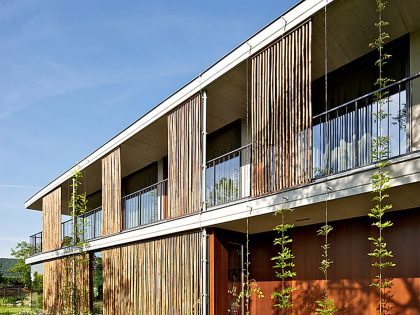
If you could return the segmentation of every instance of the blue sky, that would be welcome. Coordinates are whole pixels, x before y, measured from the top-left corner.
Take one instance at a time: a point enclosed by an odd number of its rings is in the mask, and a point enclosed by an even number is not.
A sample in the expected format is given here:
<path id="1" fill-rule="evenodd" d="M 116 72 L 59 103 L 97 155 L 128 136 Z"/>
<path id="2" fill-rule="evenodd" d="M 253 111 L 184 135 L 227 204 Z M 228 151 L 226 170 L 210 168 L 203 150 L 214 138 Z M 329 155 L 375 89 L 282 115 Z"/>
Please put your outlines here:
<path id="1" fill-rule="evenodd" d="M 41 212 L 24 210 L 24 201 L 34 193 L 134 121 L 158 103 L 289 8 L 298 1 L 246 0 L 180 1 L 80 1 L 52 1 L 0 0 L 0 257 L 9 257 L 11 248 L 20 240 L 28 240 L 28 236 L 42 229 Z"/>

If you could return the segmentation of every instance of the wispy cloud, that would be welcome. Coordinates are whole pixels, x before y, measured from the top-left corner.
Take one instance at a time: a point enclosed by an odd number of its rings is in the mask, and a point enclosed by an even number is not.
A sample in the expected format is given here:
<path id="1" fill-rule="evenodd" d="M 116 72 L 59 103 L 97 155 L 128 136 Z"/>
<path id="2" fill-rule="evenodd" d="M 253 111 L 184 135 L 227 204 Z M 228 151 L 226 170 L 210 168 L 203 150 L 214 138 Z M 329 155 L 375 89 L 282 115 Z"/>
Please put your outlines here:
<path id="1" fill-rule="evenodd" d="M 39 187 L 35 186 L 20 185 L 10 184 L 0 184 L 0 188 L 4 188 L 17 189 L 39 189 Z"/>

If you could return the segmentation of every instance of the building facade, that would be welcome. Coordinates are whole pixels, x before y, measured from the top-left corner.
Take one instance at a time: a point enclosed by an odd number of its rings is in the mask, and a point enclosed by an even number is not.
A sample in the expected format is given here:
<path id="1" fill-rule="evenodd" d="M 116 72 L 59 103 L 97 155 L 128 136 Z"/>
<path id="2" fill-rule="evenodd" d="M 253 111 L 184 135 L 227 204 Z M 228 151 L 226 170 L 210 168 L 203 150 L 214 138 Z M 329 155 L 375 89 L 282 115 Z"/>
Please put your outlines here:
<path id="1" fill-rule="evenodd" d="M 27 260 L 28 264 L 44 263 L 44 310 L 58 315 L 64 303 L 62 284 L 72 280 L 65 266 L 72 253 L 66 246 L 73 232 L 72 220 L 63 219 L 68 214 L 73 169 L 83 173 L 83 190 L 87 195 L 89 211 L 81 216 L 87 227 L 83 238 L 89 243 L 79 255 L 85 258 L 77 273 L 77 283 L 88 290 L 82 301 L 86 308 L 102 314 L 244 314 L 249 306 L 250 314 L 280 314 L 270 296 L 281 285 L 273 269 L 272 257 L 279 251 L 273 244 L 275 226 L 280 220 L 272 214 L 278 209 L 294 208 L 285 220 L 295 226 L 291 231 L 296 276 L 289 283 L 296 289 L 293 293 L 293 314 L 313 314 L 327 282 L 319 268 L 324 240 L 317 235 L 328 208 L 328 220 L 334 229 L 329 236 L 331 266 L 329 270 L 328 293 L 335 301 L 339 314 L 376 314 L 377 293 L 370 285 L 376 273 L 367 254 L 372 250 L 369 238 L 375 231 L 367 215 L 372 205 L 371 176 L 375 169 L 371 145 L 380 132 L 389 137 L 388 169 L 391 177 L 389 193 L 393 208 L 385 216 L 395 223 L 385 236 L 396 266 L 385 271 L 384 276 L 394 280 L 387 301 L 391 314 L 420 314 L 420 253 L 416 250 L 420 234 L 420 63 L 420 0 L 391 0 L 383 16 L 389 23 L 390 39 L 384 48 L 391 56 L 385 69 L 386 75 L 394 80 L 384 91 L 388 93 L 385 122 L 378 124 L 374 117 L 379 108 L 375 98 L 378 54 L 368 46 L 376 36 L 376 1 L 356 0 L 306 0 L 299 3 L 227 55 L 75 166 L 43 188 L 26 202 L 26 208 L 42 211 L 43 231 L 30 237 L 35 253 Z M 248 279 L 260 288 L 263 296 L 252 295 L 249 301 L 237 297 Z"/>

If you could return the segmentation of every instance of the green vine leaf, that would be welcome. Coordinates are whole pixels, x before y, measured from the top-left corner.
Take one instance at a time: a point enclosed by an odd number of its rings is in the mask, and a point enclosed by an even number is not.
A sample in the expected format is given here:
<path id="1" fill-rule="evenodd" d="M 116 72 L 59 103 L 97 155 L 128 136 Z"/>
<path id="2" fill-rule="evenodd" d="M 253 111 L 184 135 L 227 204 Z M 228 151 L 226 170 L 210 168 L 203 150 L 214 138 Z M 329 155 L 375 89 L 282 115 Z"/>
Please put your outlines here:
<path id="1" fill-rule="evenodd" d="M 296 272 L 293 271 L 294 264 L 293 260 L 295 257 L 292 252 L 291 248 L 292 238 L 286 233 L 295 226 L 292 224 L 285 223 L 285 215 L 293 210 L 288 208 L 284 208 L 276 211 L 274 215 L 281 217 L 281 223 L 272 229 L 280 235 L 273 240 L 273 245 L 281 247 L 278 253 L 270 259 L 274 262 L 273 268 L 275 269 L 275 277 L 281 280 L 281 288 L 271 294 L 271 298 L 276 301 L 274 307 L 284 310 L 292 308 L 293 304 L 292 299 L 292 293 L 296 290 L 289 285 L 287 285 L 286 280 L 291 280 L 296 276 Z"/>

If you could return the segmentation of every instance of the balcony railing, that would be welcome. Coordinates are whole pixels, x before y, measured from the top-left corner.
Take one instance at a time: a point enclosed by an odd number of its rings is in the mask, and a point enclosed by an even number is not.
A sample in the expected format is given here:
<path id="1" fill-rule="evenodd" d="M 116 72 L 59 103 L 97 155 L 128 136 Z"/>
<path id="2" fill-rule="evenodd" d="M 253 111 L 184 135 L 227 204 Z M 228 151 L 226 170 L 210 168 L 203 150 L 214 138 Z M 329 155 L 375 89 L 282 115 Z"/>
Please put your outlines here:
<path id="1" fill-rule="evenodd" d="M 123 216 L 123 229 L 128 229 L 155 222 L 164 218 L 164 212 L 167 208 L 167 179 L 128 195 L 122 198 Z"/>
<path id="2" fill-rule="evenodd" d="M 32 251 L 31 255 L 34 255 L 42 252 L 42 232 L 39 232 L 35 234 L 30 236 L 30 244 Z"/>
<path id="3" fill-rule="evenodd" d="M 207 162 L 206 169 L 206 200 L 207 208 L 241 199 L 250 196 L 251 156 L 251 145 L 246 145 Z"/>
<path id="4" fill-rule="evenodd" d="M 102 208 L 98 207 L 85 213 L 81 215 L 77 216 L 76 220 L 78 229 L 81 229 L 81 231 L 76 233 L 85 241 L 88 241 L 100 237 L 102 234 L 101 230 L 102 228 Z M 73 237 L 73 220 L 71 219 L 61 223 L 61 231 L 62 235 L 61 239 L 63 247 L 71 245 Z"/>
<path id="5" fill-rule="evenodd" d="M 341 172 L 373 163 L 372 153 L 372 141 L 379 135 L 389 137 L 389 157 L 393 157 L 407 153 L 409 148 L 407 133 L 407 116 L 409 112 L 410 97 L 413 81 L 419 78 L 420 74 L 413 76 L 394 83 L 382 89 L 368 94 L 324 112 L 313 117 L 313 177 L 316 178 Z M 379 91 L 388 95 L 384 103 L 380 104 L 374 98 Z M 387 117 L 379 123 L 375 117 L 381 108 Z"/>

